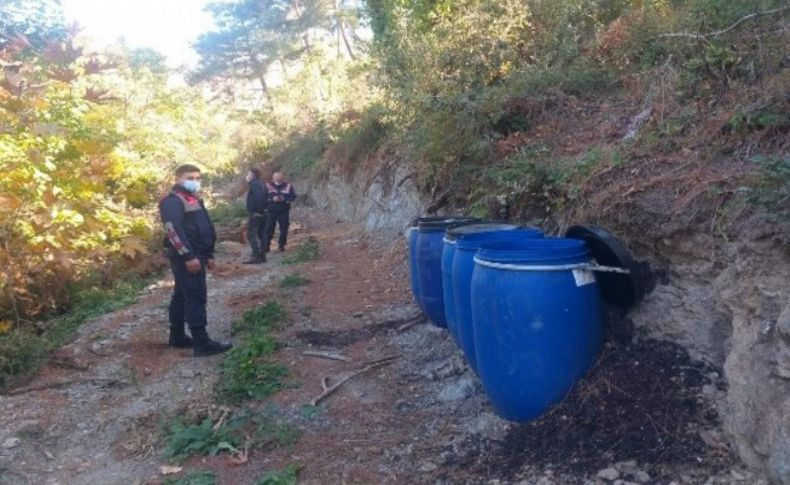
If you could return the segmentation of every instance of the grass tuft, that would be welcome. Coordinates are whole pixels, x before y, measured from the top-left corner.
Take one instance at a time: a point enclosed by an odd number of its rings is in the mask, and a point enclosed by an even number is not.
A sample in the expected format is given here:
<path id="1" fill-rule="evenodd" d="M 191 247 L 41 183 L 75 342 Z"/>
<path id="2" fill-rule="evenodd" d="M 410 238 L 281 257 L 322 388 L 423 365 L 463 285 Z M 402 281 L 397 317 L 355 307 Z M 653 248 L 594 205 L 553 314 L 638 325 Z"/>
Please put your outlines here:
<path id="1" fill-rule="evenodd" d="M 181 418 L 177 418 L 170 426 L 164 456 L 176 462 L 180 462 L 190 456 L 197 455 L 215 455 L 224 450 L 231 450 L 235 449 L 243 444 L 243 438 L 239 431 L 241 422 L 235 421 L 215 428 L 211 418 L 207 417 L 199 423 L 193 424 L 184 423 Z"/>
<path id="2" fill-rule="evenodd" d="M 318 242 L 315 238 L 310 237 L 294 249 L 293 253 L 283 258 L 282 263 L 288 265 L 292 265 L 318 259 L 320 254 L 320 251 Z"/>
<path id="3" fill-rule="evenodd" d="M 293 273 L 285 276 L 281 281 L 279 285 L 282 288 L 293 288 L 308 285 L 310 282 L 310 280 L 298 273 Z"/>

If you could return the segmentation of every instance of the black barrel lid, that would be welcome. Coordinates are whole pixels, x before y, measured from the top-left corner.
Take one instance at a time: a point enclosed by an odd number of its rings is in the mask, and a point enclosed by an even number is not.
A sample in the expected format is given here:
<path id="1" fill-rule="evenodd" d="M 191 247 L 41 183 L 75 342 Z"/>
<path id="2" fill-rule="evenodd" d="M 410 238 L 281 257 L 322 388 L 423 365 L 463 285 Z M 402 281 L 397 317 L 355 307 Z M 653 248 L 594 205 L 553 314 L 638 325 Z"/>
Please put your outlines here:
<path id="1" fill-rule="evenodd" d="M 435 221 L 442 221 L 448 218 L 445 216 L 428 216 L 426 217 L 418 217 L 412 220 L 410 224 L 411 227 L 418 227 L 421 223 Z"/>
<path id="2" fill-rule="evenodd" d="M 418 228 L 441 229 L 447 228 L 460 223 L 476 222 L 480 220 L 479 218 L 465 217 L 459 217 L 450 216 L 442 218 L 434 219 L 432 218 L 418 221 Z"/>
<path id="3" fill-rule="evenodd" d="M 464 222 L 452 226 L 447 230 L 446 237 L 450 240 L 455 240 L 468 234 L 485 232 L 513 230 L 519 229 L 520 226 L 514 224 L 498 221 L 478 221 L 474 222 Z"/>
<path id="4" fill-rule="evenodd" d="M 641 267 L 634 259 L 623 243 L 606 230 L 597 226 L 589 225 L 577 225 L 566 230 L 565 237 L 584 240 L 589 248 L 591 255 L 599 265 L 629 269 L 630 273 L 626 274 L 603 272 L 596 272 L 596 278 L 600 284 L 603 301 L 624 308 L 629 308 L 642 300 L 645 294 L 644 280 Z"/>

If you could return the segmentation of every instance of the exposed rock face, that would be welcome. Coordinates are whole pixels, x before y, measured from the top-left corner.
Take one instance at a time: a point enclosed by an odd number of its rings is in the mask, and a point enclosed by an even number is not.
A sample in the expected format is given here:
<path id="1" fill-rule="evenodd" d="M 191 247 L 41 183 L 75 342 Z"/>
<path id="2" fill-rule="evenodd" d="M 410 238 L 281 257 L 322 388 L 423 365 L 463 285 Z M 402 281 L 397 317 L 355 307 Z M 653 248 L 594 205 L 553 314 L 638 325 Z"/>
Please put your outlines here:
<path id="1" fill-rule="evenodd" d="M 343 220 L 356 222 L 365 226 L 370 231 L 383 238 L 391 238 L 403 233 L 411 220 L 421 214 L 425 205 L 414 180 L 410 175 L 410 169 L 407 163 L 391 163 L 382 162 L 378 170 L 373 172 L 360 169 L 350 176 L 331 171 L 326 179 L 307 181 L 300 188 L 302 193 L 306 194 L 309 202 Z"/>
<path id="2" fill-rule="evenodd" d="M 749 465 L 767 470 L 776 482 L 790 485 L 790 252 L 786 246 L 772 239 L 731 242 L 713 252 L 714 242 L 708 235 L 676 239 L 659 241 L 655 247 L 656 253 L 647 256 L 655 261 L 659 252 L 666 275 L 661 278 L 656 288 L 630 315 L 635 324 L 644 328 L 654 335 L 681 343 L 697 356 L 723 368 L 728 385 L 726 394 L 719 406 L 725 429 L 735 450 Z"/>

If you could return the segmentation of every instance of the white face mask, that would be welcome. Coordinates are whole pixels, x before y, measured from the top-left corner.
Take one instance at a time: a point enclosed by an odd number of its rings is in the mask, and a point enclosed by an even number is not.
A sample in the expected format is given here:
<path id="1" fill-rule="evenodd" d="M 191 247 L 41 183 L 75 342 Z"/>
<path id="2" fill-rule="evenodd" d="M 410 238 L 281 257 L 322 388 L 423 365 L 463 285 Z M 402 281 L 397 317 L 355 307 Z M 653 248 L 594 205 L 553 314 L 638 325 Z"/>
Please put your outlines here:
<path id="1" fill-rule="evenodd" d="M 192 193 L 196 193 L 200 190 L 201 186 L 201 182 L 196 180 L 184 180 L 181 185 L 188 191 Z"/>
<path id="2" fill-rule="evenodd" d="M 251 182 L 254 178 L 254 176 L 250 173 L 248 173 L 245 178 L 245 179 L 247 182 Z"/>

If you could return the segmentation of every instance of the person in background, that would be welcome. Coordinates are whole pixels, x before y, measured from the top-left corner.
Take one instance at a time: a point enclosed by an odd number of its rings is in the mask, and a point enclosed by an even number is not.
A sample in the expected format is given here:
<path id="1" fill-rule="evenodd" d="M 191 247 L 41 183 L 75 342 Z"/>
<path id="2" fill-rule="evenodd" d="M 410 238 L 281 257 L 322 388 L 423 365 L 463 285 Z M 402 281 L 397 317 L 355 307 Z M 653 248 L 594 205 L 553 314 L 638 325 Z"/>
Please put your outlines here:
<path id="1" fill-rule="evenodd" d="M 272 181 L 267 183 L 268 199 L 269 203 L 267 208 L 268 212 L 266 230 L 266 240 L 264 244 L 264 251 L 268 251 L 273 238 L 276 224 L 279 224 L 279 236 L 278 245 L 280 251 L 284 251 L 287 244 L 287 240 L 289 224 L 289 213 L 291 204 L 296 198 L 296 194 L 292 185 L 284 180 L 284 176 L 282 172 L 278 171 L 272 175 Z"/>
<path id="2" fill-rule="evenodd" d="M 233 344 L 216 342 L 210 339 L 206 330 L 207 320 L 206 308 L 207 298 L 206 271 L 214 268 L 214 249 L 216 238 L 215 229 L 202 200 L 196 196 L 201 187 L 201 176 L 200 169 L 193 165 L 181 165 L 175 172 L 176 181 L 169 194 L 162 198 L 159 203 L 160 216 L 166 232 L 164 243 L 175 281 L 174 289 L 169 308 L 169 321 L 170 325 L 169 346 L 177 348 L 193 348 L 194 356 L 207 356 L 225 352 L 231 348 Z M 188 337 L 185 332 L 185 323 L 188 325 L 192 338 Z"/>
<path id="3" fill-rule="evenodd" d="M 243 264 L 260 264 L 266 262 L 266 252 L 262 250 L 261 246 L 266 240 L 265 233 L 267 220 L 266 217 L 266 209 L 268 202 L 268 196 L 266 187 L 260 179 L 261 175 L 261 171 L 256 168 L 251 168 L 246 175 L 246 180 L 249 184 L 249 189 L 246 200 L 246 206 L 249 216 L 247 234 L 251 250 L 251 257 Z"/>

